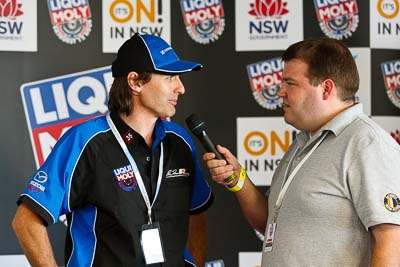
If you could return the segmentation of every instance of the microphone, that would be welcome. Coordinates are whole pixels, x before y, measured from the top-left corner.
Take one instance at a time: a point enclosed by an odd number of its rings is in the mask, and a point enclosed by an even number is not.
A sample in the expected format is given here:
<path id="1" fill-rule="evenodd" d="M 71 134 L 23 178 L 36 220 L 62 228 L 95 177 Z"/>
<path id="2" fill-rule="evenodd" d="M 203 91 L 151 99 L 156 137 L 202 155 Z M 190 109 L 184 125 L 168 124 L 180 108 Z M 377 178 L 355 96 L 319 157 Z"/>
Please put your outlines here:
<path id="1" fill-rule="evenodd" d="M 200 120 L 196 114 L 193 114 L 188 117 L 185 119 L 187 125 L 189 129 L 199 140 L 203 146 L 206 151 L 207 152 L 211 152 L 215 154 L 215 158 L 218 159 L 224 159 L 224 158 L 217 150 L 214 144 L 208 136 L 206 132 L 206 126 L 204 121 Z M 233 172 L 233 174 L 225 179 L 224 182 L 228 183 L 229 182 L 233 181 L 236 177 L 236 176 Z"/>

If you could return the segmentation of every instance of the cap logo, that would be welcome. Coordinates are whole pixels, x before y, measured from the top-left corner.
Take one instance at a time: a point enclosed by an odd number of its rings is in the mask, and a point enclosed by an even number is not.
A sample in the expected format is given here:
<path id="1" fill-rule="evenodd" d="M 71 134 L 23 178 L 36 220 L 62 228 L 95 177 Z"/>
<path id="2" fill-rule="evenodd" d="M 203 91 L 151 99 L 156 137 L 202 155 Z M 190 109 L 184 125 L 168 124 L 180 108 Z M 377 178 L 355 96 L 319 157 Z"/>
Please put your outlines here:
<path id="1" fill-rule="evenodd" d="M 391 212 L 398 212 L 400 209 L 399 202 L 400 202 L 398 197 L 396 194 L 392 193 L 388 193 L 384 198 L 384 205 L 387 210 Z"/>
<path id="2" fill-rule="evenodd" d="M 168 47 L 168 48 L 163 49 L 159 52 L 163 55 L 169 51 L 172 50 L 172 47 Z"/>

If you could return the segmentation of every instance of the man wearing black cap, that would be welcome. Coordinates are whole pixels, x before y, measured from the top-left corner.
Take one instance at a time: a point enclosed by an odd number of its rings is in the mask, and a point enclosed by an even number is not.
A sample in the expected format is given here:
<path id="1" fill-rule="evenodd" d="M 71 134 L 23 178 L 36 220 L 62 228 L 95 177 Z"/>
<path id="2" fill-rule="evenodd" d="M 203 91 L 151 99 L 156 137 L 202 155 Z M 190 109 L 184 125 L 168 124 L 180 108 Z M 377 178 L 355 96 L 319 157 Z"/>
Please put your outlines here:
<path id="1" fill-rule="evenodd" d="M 112 66 L 114 81 L 110 91 L 108 115 L 89 120 L 72 128 L 59 140 L 46 161 L 32 177 L 26 189 L 18 199 L 19 206 L 13 221 L 13 227 L 22 247 L 32 266 L 57 266 L 54 257 L 45 226 L 56 223 L 60 215 L 67 215 L 68 225 L 65 252 L 65 266 L 204 266 L 206 234 L 206 210 L 212 203 L 212 194 L 199 166 L 193 141 L 185 130 L 176 124 L 159 118 L 174 116 L 179 95 L 185 92 L 184 86 L 177 75 L 201 68 L 201 64 L 180 60 L 172 48 L 163 40 L 157 36 L 136 34 L 122 45 Z"/>

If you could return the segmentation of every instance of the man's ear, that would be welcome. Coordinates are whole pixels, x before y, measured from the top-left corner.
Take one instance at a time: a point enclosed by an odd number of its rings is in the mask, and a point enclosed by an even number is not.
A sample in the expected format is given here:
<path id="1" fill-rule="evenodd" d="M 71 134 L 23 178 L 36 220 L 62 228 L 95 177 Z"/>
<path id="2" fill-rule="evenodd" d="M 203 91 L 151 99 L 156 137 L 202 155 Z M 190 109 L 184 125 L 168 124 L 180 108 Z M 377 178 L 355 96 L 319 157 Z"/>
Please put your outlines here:
<path id="1" fill-rule="evenodd" d="M 331 79 L 326 79 L 322 82 L 323 96 L 323 100 L 327 100 L 330 96 L 332 96 L 333 91 L 335 86 L 334 81 Z"/>
<path id="2" fill-rule="evenodd" d="M 141 85 L 139 81 L 137 80 L 138 74 L 137 72 L 133 71 L 132 71 L 128 73 L 127 78 L 127 82 L 132 91 L 133 94 L 136 95 L 140 95 L 141 91 Z"/>

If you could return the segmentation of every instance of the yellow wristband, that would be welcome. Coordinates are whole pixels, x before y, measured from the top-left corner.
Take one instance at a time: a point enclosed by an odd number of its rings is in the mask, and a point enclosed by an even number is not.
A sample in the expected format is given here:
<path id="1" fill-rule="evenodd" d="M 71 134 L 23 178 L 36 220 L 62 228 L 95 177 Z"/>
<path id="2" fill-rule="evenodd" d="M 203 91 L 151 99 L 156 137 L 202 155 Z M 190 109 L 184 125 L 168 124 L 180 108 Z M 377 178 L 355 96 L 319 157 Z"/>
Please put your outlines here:
<path id="1" fill-rule="evenodd" d="M 227 189 L 232 192 L 237 192 L 241 190 L 243 186 L 247 175 L 246 174 L 246 170 L 242 167 L 241 169 L 239 178 L 237 184 L 235 186 L 231 187 L 226 186 Z"/>

